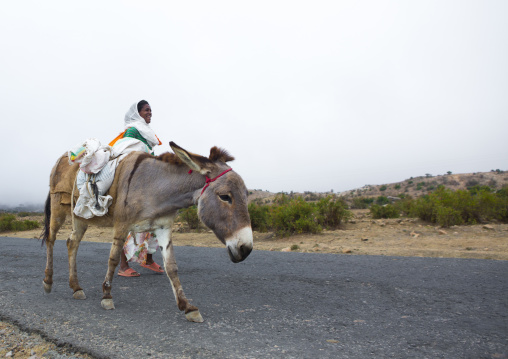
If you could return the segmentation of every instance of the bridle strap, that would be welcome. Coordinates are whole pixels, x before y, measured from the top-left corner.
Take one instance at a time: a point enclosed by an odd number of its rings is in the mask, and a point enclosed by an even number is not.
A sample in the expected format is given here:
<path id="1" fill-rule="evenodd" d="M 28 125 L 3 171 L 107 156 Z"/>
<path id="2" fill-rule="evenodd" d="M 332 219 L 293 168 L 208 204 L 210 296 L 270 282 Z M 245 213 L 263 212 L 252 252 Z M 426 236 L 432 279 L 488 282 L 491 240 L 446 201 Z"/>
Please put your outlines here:
<path id="1" fill-rule="evenodd" d="M 215 178 L 211 179 L 207 176 L 205 176 L 206 180 L 205 183 L 206 183 L 201 192 L 200 196 L 202 195 L 205 190 L 210 184 L 212 182 L 213 182 L 228 172 L 232 170 L 232 168 L 229 168 L 217 176 Z"/>

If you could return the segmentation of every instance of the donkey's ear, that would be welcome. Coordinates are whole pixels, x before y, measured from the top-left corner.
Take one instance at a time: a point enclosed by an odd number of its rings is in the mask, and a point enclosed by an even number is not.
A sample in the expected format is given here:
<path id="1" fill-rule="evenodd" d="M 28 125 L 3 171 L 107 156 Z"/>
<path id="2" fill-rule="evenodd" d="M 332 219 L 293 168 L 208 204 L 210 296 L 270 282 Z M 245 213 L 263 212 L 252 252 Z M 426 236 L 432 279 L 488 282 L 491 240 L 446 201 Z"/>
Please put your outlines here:
<path id="1" fill-rule="evenodd" d="M 213 146 L 210 151 L 209 160 L 213 162 L 219 161 L 224 162 L 233 161 L 234 157 L 229 154 L 226 150 Z"/>
<path id="2" fill-rule="evenodd" d="M 171 141 L 169 144 L 172 149 L 177 156 L 194 171 L 196 171 L 204 175 L 209 174 L 210 170 L 211 161 L 205 157 L 191 153 L 182 148 Z"/>

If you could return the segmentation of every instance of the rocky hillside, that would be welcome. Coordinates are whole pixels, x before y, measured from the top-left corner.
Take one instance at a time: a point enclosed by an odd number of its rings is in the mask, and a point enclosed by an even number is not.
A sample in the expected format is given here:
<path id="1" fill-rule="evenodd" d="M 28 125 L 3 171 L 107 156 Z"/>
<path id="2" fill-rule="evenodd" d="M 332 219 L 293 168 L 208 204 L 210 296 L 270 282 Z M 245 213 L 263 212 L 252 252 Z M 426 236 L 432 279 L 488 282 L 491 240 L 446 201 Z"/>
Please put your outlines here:
<path id="1" fill-rule="evenodd" d="M 355 197 L 370 197 L 387 196 L 397 197 L 402 194 L 409 195 L 414 198 L 424 195 L 434 190 L 441 185 L 454 190 L 463 189 L 477 185 L 482 186 L 488 186 L 493 189 L 500 189 L 508 185 L 508 171 L 495 170 L 497 171 L 460 174 L 449 174 L 433 176 L 429 175 L 411 178 L 399 182 L 386 184 L 372 185 L 366 185 L 360 188 L 342 192 L 337 194 L 347 199 L 351 199 Z M 249 202 L 270 203 L 276 195 L 275 193 L 259 190 L 249 190 Z M 289 194 L 301 196 L 307 200 L 313 201 L 331 194 L 331 192 L 324 193 L 312 192 L 306 192 L 302 193 L 291 193 Z"/>
<path id="2" fill-rule="evenodd" d="M 482 186 L 488 186 L 493 189 L 500 189 L 508 185 L 508 172 L 501 171 L 483 172 L 460 174 L 450 174 L 434 176 L 430 175 L 410 178 L 403 181 L 394 183 L 377 185 L 367 185 L 361 188 L 343 192 L 340 195 L 348 198 L 360 196 L 367 197 L 390 196 L 396 197 L 402 194 L 418 197 L 426 194 L 434 190 L 439 186 L 442 185 L 453 190 L 464 189 L 477 185 Z"/>

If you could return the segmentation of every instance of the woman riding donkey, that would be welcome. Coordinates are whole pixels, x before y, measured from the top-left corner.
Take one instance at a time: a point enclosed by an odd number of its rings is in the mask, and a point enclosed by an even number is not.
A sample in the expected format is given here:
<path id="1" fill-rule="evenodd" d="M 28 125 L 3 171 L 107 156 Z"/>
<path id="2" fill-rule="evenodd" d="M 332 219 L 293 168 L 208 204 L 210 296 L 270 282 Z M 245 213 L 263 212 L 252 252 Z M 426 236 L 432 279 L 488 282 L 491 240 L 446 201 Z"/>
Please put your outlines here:
<path id="1" fill-rule="evenodd" d="M 152 150 L 155 146 L 162 144 L 149 125 L 151 121 L 152 113 L 150 105 L 147 101 L 143 100 L 132 105 L 125 116 L 125 130 L 108 145 L 113 146 L 113 151 L 126 145 L 130 149 L 134 148 L 129 144 L 134 139 L 140 141 L 135 148 L 148 153 L 154 154 Z M 154 271 L 158 273 L 165 273 L 161 266 L 154 262 L 152 256 L 158 247 L 157 239 L 152 233 L 146 232 L 142 233 L 129 233 L 122 252 L 121 253 L 121 261 L 118 275 L 128 277 L 137 277 L 141 275 L 133 269 L 129 267 L 129 262 L 137 262 L 143 267 Z"/>

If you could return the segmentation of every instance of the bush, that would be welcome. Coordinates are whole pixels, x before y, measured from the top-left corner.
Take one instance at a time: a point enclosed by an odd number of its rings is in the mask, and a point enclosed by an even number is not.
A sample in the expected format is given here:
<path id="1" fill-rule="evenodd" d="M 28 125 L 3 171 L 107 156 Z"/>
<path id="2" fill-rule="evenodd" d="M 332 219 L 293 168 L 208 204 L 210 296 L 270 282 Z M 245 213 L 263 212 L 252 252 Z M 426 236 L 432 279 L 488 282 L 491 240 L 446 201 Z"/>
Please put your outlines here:
<path id="1" fill-rule="evenodd" d="M 426 221 L 433 222 L 433 207 L 428 195 L 417 199 L 411 204 L 409 214 L 407 214 L 411 217 L 416 217 Z"/>
<path id="2" fill-rule="evenodd" d="M 198 229 L 200 221 L 197 212 L 197 208 L 195 205 L 184 209 L 181 209 L 179 213 L 179 217 L 180 221 L 186 222 L 190 229 Z"/>
<path id="3" fill-rule="evenodd" d="M 496 218 L 506 223 L 508 222 L 508 186 L 505 186 L 504 188 L 496 192 L 496 197 L 498 198 L 498 202 L 496 205 Z"/>
<path id="4" fill-rule="evenodd" d="M 317 209 L 317 222 L 321 225 L 326 228 L 336 228 L 342 224 L 342 222 L 346 222 L 352 218 L 352 213 L 348 210 L 348 206 L 344 200 L 339 198 L 335 198 L 331 196 L 329 196 L 318 201 L 316 205 Z"/>
<path id="5" fill-rule="evenodd" d="M 410 205 L 409 215 L 419 218 L 423 220 L 439 224 L 444 227 L 461 224 L 472 224 L 481 223 L 487 220 L 496 219 L 506 222 L 508 210 L 508 196 L 504 196 L 502 190 L 495 193 L 488 187 L 484 186 L 474 186 L 468 190 L 460 190 L 454 191 L 443 186 L 439 186 L 437 190 L 412 202 Z"/>
<path id="6" fill-rule="evenodd" d="M 436 213 L 436 221 L 440 226 L 445 227 L 450 227 L 450 226 L 463 224 L 463 220 L 461 216 L 459 211 L 449 207 L 438 207 Z"/>
<path id="7" fill-rule="evenodd" d="M 376 200 L 376 204 L 381 206 L 387 204 L 391 203 L 390 202 L 390 200 L 385 196 L 379 196 Z"/>
<path id="8" fill-rule="evenodd" d="M 471 178 L 467 180 L 466 185 L 466 186 L 468 189 L 472 187 L 477 186 L 479 185 L 479 181 L 473 178 Z"/>
<path id="9" fill-rule="evenodd" d="M 390 204 L 384 205 L 386 206 L 382 206 L 375 204 L 370 208 L 370 212 L 371 214 L 373 219 L 388 218 L 398 218 L 400 215 L 400 211 L 394 206 Z"/>
<path id="10" fill-rule="evenodd" d="M 312 204 L 305 201 L 300 197 L 296 197 L 281 205 L 272 208 L 272 226 L 277 235 L 284 236 L 288 236 L 293 234 L 306 233 L 318 233 L 322 231 L 322 229 L 316 221 L 315 218 L 315 205 Z"/>
<path id="11" fill-rule="evenodd" d="M 351 208 L 356 209 L 367 209 L 374 201 L 374 199 L 373 198 L 361 197 L 357 197 L 353 199 L 353 202 Z"/>
<path id="12" fill-rule="evenodd" d="M 270 225 L 270 219 L 269 206 L 252 203 L 248 205 L 248 209 L 251 221 L 251 225 L 253 230 L 261 232 L 265 232 L 269 229 Z"/>
<path id="13" fill-rule="evenodd" d="M 22 231 L 36 229 L 40 227 L 40 223 L 36 221 L 26 220 L 21 221 L 17 220 L 15 215 L 11 214 L 0 214 L 0 232 L 15 231 Z"/>
<path id="14" fill-rule="evenodd" d="M 398 196 L 402 199 L 393 204 L 394 207 L 400 212 L 404 215 L 408 216 L 411 212 L 412 204 L 413 204 L 413 200 L 411 196 L 403 194 L 402 194 Z"/>

